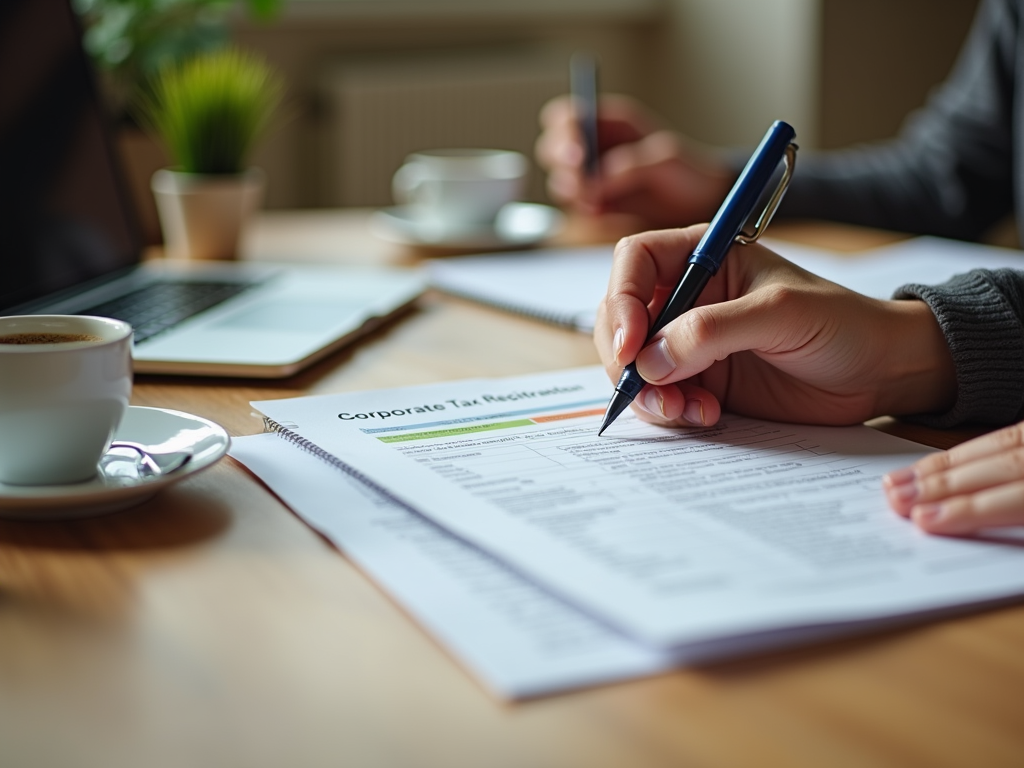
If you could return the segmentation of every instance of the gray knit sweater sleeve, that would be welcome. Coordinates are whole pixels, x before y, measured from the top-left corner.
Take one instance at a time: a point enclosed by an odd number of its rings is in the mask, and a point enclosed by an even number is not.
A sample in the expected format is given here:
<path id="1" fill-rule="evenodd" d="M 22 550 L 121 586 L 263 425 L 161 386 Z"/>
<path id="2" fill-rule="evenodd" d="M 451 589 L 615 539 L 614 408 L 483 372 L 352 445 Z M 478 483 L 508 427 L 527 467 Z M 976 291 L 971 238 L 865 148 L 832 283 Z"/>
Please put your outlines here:
<path id="1" fill-rule="evenodd" d="M 913 420 L 933 427 L 946 428 L 967 423 L 1005 425 L 1024 419 L 1024 272 L 1001 270 L 974 270 L 936 286 L 913 284 L 903 286 L 894 293 L 894 299 L 921 299 L 927 303 L 935 315 L 950 348 L 956 369 L 958 392 L 954 407 L 945 413 L 916 416 Z"/>
<path id="2" fill-rule="evenodd" d="M 1024 101 L 1024 0 L 984 0 L 953 72 L 922 109 L 909 118 L 899 136 L 889 141 L 832 152 L 800 152 L 793 181 L 778 213 L 783 216 L 827 219 L 881 228 L 973 240 L 1014 209 L 1024 221 L 1024 165 L 1021 161 L 1021 111 Z"/>

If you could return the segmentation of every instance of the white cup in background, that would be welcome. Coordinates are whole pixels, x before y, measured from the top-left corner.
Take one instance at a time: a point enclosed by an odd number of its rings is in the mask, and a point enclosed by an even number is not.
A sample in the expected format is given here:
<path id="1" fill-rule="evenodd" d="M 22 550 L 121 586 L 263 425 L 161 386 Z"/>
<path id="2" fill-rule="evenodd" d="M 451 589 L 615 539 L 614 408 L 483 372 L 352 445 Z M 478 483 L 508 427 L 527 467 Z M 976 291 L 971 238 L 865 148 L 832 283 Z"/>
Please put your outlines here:
<path id="1" fill-rule="evenodd" d="M 396 202 L 407 207 L 413 218 L 424 226 L 453 232 L 476 229 L 492 225 L 500 210 L 509 203 L 519 200 L 523 194 L 529 165 L 525 156 L 515 151 L 486 149 L 441 149 L 412 153 L 393 177 L 393 194 Z"/>
<path id="2" fill-rule="evenodd" d="M 98 464 L 128 406 L 132 385 L 132 328 L 128 323 L 106 318 L 60 315 L 0 317 L 0 483 L 19 485 L 65 484 L 89 480 L 96 475 Z"/>

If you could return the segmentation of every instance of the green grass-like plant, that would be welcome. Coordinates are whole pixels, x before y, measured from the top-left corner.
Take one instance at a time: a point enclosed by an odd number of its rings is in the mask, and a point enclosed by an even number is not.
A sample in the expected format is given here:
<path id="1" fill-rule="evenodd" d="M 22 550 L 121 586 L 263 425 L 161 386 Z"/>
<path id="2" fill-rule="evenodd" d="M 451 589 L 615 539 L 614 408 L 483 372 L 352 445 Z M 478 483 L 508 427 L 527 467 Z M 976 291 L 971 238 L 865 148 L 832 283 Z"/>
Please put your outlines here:
<path id="1" fill-rule="evenodd" d="M 219 49 L 229 44 L 228 18 L 242 6 L 248 10 L 247 17 L 257 23 L 268 23 L 277 16 L 283 5 L 283 0 L 70 0 L 83 21 L 85 47 L 101 75 L 100 82 L 112 113 L 122 120 L 134 119 L 140 99 L 151 93 L 152 80 L 159 71 L 171 62 L 180 62 L 199 53 Z"/>
<path id="2" fill-rule="evenodd" d="M 152 94 L 142 101 L 142 120 L 160 136 L 180 171 L 197 174 L 236 174 L 243 171 L 252 148 L 265 132 L 283 94 L 283 80 L 259 57 L 231 47 L 218 51 L 201 54 L 183 63 L 163 69 L 156 77 Z"/>

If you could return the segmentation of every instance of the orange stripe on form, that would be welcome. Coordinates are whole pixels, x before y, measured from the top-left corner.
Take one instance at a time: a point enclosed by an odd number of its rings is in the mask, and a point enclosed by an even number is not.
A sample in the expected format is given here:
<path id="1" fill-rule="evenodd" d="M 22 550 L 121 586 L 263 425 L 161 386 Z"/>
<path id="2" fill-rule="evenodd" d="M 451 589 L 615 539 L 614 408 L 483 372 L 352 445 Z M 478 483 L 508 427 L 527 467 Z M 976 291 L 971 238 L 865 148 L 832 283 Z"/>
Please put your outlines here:
<path id="1" fill-rule="evenodd" d="M 589 416 L 602 415 L 605 411 L 602 409 L 593 409 L 591 410 L 537 417 L 531 417 L 530 420 L 536 423 L 542 423 Z"/>

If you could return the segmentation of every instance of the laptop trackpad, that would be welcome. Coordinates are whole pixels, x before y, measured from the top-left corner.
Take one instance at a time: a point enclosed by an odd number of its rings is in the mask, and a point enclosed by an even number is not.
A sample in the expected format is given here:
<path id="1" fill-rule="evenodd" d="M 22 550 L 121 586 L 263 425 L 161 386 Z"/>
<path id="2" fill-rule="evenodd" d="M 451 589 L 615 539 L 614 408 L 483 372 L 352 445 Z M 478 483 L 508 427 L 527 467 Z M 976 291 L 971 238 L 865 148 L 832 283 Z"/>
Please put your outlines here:
<path id="1" fill-rule="evenodd" d="M 313 333 L 324 330 L 342 323 L 351 322 L 366 310 L 365 305 L 348 305 L 338 299 L 293 301 L 285 300 L 267 300 L 256 305 L 244 308 L 210 324 L 208 328 L 242 331 Z"/>

